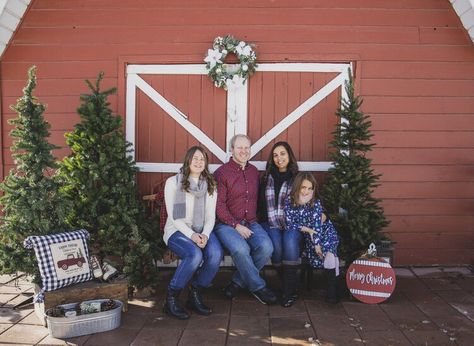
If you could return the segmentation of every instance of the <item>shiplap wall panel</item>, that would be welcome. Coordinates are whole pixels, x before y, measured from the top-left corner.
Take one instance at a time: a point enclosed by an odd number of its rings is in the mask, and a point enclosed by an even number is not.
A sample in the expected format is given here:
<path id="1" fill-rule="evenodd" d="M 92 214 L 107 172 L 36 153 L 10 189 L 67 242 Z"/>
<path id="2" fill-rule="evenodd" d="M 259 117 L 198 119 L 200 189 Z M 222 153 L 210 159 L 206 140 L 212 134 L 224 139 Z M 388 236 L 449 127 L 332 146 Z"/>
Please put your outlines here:
<path id="1" fill-rule="evenodd" d="M 437 164 L 442 165 L 446 164 L 455 165 L 474 165 L 474 148 L 436 148 L 437 143 L 435 141 L 432 148 L 410 148 L 396 147 L 382 148 L 376 147 L 368 156 L 374 160 L 378 164 L 397 164 L 401 165 L 406 164 L 425 164 L 430 165 Z"/>
<path id="2" fill-rule="evenodd" d="M 382 182 L 389 181 L 398 182 L 402 186 L 405 182 L 420 181 L 435 181 L 433 182 L 448 181 L 461 182 L 461 183 L 474 181 L 474 168 L 472 164 L 448 165 L 446 163 L 438 164 L 425 164 L 421 162 L 417 162 L 410 164 L 397 165 L 395 161 L 391 163 L 382 165 L 375 164 L 374 168 L 376 172 L 382 174 Z"/>
<path id="3" fill-rule="evenodd" d="M 453 59 L 443 62 L 432 62 L 428 63 L 420 61 L 372 61 L 369 63 L 362 62 L 364 77 L 369 79 L 371 78 L 384 80 L 385 79 L 405 79 L 409 82 L 411 80 L 441 80 L 445 81 L 454 80 L 472 80 L 474 77 L 474 61 L 459 62 L 453 63 Z"/>
<path id="4" fill-rule="evenodd" d="M 47 105 L 48 112 L 53 113 L 62 113 L 74 111 L 80 104 L 80 101 L 77 95 L 73 96 L 67 95 L 55 95 L 49 96 L 50 95 L 41 97 L 41 102 Z M 18 97 L 4 97 L 2 105 L 2 114 L 9 114 L 14 112 L 8 107 L 16 102 Z M 111 104 L 111 106 L 117 109 L 117 95 L 111 95 L 108 100 Z M 84 92 L 88 92 L 86 88 L 84 88 Z"/>
<path id="5" fill-rule="evenodd" d="M 471 263 L 473 259 L 474 217 L 474 47 L 448 0 L 344 0 L 335 2 L 327 0 L 243 1 L 206 0 L 194 1 L 118 0 L 34 0 L 1 60 L 3 174 L 12 167 L 8 135 L 11 128 L 6 121 L 15 115 L 8 107 L 20 95 L 26 79 L 26 69 L 35 63 L 38 67 L 38 97 L 48 106 L 46 118 L 52 123 L 52 141 L 61 145 L 64 132 L 71 128 L 78 119 L 79 94 L 88 91 L 83 79 L 94 79 L 101 70 L 107 74 L 102 87 L 120 86 L 118 95 L 110 98 L 113 109 L 124 115 L 124 63 L 200 63 L 215 36 L 229 34 L 255 43 L 260 62 L 355 62 L 357 91 L 364 99 L 363 110 L 372 117 L 374 140 L 378 145 L 370 155 L 375 172 L 383 174 L 375 196 L 382 198 L 387 217 L 393 223 L 386 229 L 397 242 L 395 264 L 448 264 Z M 294 89 L 302 82 L 318 85 L 324 81 L 318 77 L 298 77 L 264 73 L 253 76 L 249 85 L 249 134 L 256 138 L 310 93 L 308 88 L 301 96 Z M 219 89 L 202 86 L 209 83 L 205 76 L 201 79 L 150 79 L 151 84 L 176 100 L 181 108 L 220 146 L 225 147 L 225 93 Z M 149 134 L 137 142 L 141 156 L 166 161 L 181 160 L 182 150 L 196 142 L 140 91 L 136 107 L 153 115 L 138 122 L 138 132 Z M 318 160 L 328 156 L 327 143 L 335 120 L 331 107 L 337 101 L 338 93 L 334 93 L 277 138 L 290 140 L 300 160 Z M 149 192 L 153 184 L 166 176 L 161 173 L 138 174 L 142 193 Z M 270 151 L 268 145 L 255 159 L 264 160 Z M 181 102 L 187 98 L 191 104 L 201 103 L 197 109 Z M 185 90 L 186 96 L 176 98 L 176 89 Z M 69 149 L 64 148 L 54 152 L 59 156 L 67 154 Z M 166 128 L 164 135 L 158 135 L 151 129 Z M 289 84 L 288 98 L 274 97 L 282 94 Z M 324 178 L 324 173 L 317 173 L 318 180 Z M 212 115 L 213 122 L 206 121 L 207 115 Z M 177 135 L 182 141 L 174 143 Z"/>
<path id="6" fill-rule="evenodd" d="M 447 96 L 474 97 L 474 80 L 468 80 L 464 79 L 460 80 L 448 80 L 441 82 L 438 80 L 414 79 L 404 79 L 390 78 L 390 82 L 380 79 L 364 79 L 361 83 L 360 91 L 365 95 L 378 96 L 429 96 L 445 97 Z"/>
<path id="7" fill-rule="evenodd" d="M 395 3 L 391 0 L 380 0 L 376 1 L 370 0 L 360 0 L 356 1 L 350 0 L 338 0 L 338 8 L 378 8 L 385 9 L 389 8 L 398 9 L 451 9 L 450 5 L 444 0 L 399 0 Z M 241 0 L 237 3 L 225 3 L 213 0 L 201 0 L 197 2 L 191 1 L 184 3 L 182 2 L 176 3 L 175 7 L 190 8 L 203 8 L 216 7 L 237 8 L 242 7 L 265 8 L 272 8 L 274 7 L 286 9 L 295 7 L 294 1 L 285 0 L 276 2 L 271 0 L 264 1 L 246 0 Z M 110 0 L 83 0 L 79 2 L 58 0 L 42 0 L 37 6 L 38 9 L 89 9 L 93 6 L 98 9 L 108 9 L 110 6 Z M 115 0 L 114 4 L 122 8 L 128 9 L 139 8 L 161 8 L 163 2 L 155 0 Z M 302 8 L 330 8 L 331 4 L 324 0 L 299 0 L 298 5 Z"/>
<path id="8" fill-rule="evenodd" d="M 474 148 L 474 137 L 471 131 L 444 131 L 442 130 L 434 132 L 430 131 L 413 131 L 408 129 L 404 131 L 374 131 L 373 142 L 376 142 L 378 148 L 388 148 L 392 147 L 405 148 L 432 148 L 435 142 L 437 148 Z M 399 140 L 401 138 L 405 139 L 401 144 Z"/>
<path id="9" fill-rule="evenodd" d="M 419 36 L 420 43 L 425 44 L 445 44 L 449 45 L 458 44 L 468 44 L 471 40 L 466 32 L 463 28 L 430 27 L 426 28 L 419 28 Z"/>
<path id="10" fill-rule="evenodd" d="M 474 181 L 468 182 L 454 182 L 450 181 L 444 182 L 429 182 L 423 181 L 421 182 L 405 182 L 401 187 L 399 182 L 385 182 L 379 187 L 378 187 L 376 195 L 382 196 L 385 198 L 395 199 L 404 198 L 419 198 L 421 195 L 424 198 L 460 198 L 458 199 L 470 198 L 474 193 Z"/>
<path id="11" fill-rule="evenodd" d="M 415 113 L 411 114 L 393 113 L 388 113 L 386 114 L 379 114 L 375 115 L 371 118 L 373 131 L 382 131 L 388 129 L 392 131 L 408 130 L 431 131 L 467 131 L 472 132 L 474 129 L 474 113 L 458 114 L 419 114 Z"/>
<path id="12" fill-rule="evenodd" d="M 312 62 L 327 59 L 329 54 L 351 56 L 358 54 L 364 57 L 364 61 L 393 61 L 394 57 L 399 61 L 443 62 L 447 61 L 454 62 L 472 62 L 474 58 L 471 45 L 402 45 L 388 43 L 384 44 L 324 43 L 302 43 L 284 42 L 280 43 L 269 42 L 258 46 L 259 58 L 263 61 L 269 62 L 277 58 L 281 61 L 289 61 L 294 56 L 298 56 L 297 62 Z M 78 60 L 88 61 L 107 60 L 112 56 L 122 56 L 174 54 L 174 59 L 165 62 L 180 63 L 195 63 L 203 58 L 204 53 L 193 54 L 189 51 L 206 52 L 210 46 L 209 42 L 205 43 L 163 43 L 159 41 L 129 45 L 119 44 L 102 45 L 94 40 L 93 43 L 75 44 L 53 44 L 45 46 L 25 45 L 14 45 L 6 51 L 4 57 L 10 61 L 33 61 L 37 62 L 58 61 L 65 61 L 74 62 Z M 228 32 L 228 28 L 222 27 L 211 32 Z M 211 42 L 214 37 L 210 37 Z"/>
<path id="13" fill-rule="evenodd" d="M 444 233 L 449 234 L 444 231 L 452 227 L 453 223 L 457 225 L 459 229 L 469 233 L 474 232 L 474 215 L 459 215 L 455 216 L 447 215 L 428 215 L 430 216 L 422 215 L 393 215 L 391 218 L 391 226 L 394 234 L 398 234 L 399 239 L 403 239 L 405 233 L 411 233 L 415 234 L 416 232 L 423 233 Z"/>
<path id="14" fill-rule="evenodd" d="M 131 26 L 155 26 L 164 25 L 168 26 L 185 25 L 208 25 L 211 17 L 214 25 L 238 26 L 243 23 L 247 25 L 292 25 L 296 22 L 300 25 L 328 25 L 337 26 L 352 25 L 356 26 L 370 21 L 370 25 L 377 25 L 389 27 L 403 27 L 450 26 L 459 27 L 459 19 L 454 11 L 450 7 L 441 9 L 402 9 L 384 8 L 331 8 L 331 4 L 326 2 L 326 8 L 315 8 L 301 6 L 293 2 L 293 6 L 287 8 L 281 7 L 272 8 L 241 4 L 230 11 L 222 0 L 220 7 L 217 2 L 213 5 L 197 8 L 190 6 L 188 1 L 183 8 L 182 3 L 166 4 L 162 1 L 157 7 L 151 6 L 147 8 L 130 8 L 125 11 L 121 8 L 114 6 L 98 10 L 95 5 L 85 9 L 42 9 L 31 13 L 25 23 L 26 27 L 32 26 L 47 27 L 57 26 L 70 27 L 73 22 L 77 27 L 92 26 L 117 26 L 122 27 L 125 22 Z M 400 23 L 400 17 L 405 21 L 406 26 Z M 196 15 L 197 10 L 201 15 Z M 277 6 L 282 5 L 279 1 Z M 104 14 L 105 10 L 109 15 Z"/>
<path id="15" fill-rule="evenodd" d="M 428 215 L 439 214 L 455 216 L 459 215 L 468 216 L 472 215 L 472 206 L 467 203 L 469 199 L 451 198 L 442 198 L 436 199 L 420 197 L 416 199 L 407 198 L 391 199 L 385 199 L 382 203 L 383 206 L 388 215 L 408 215 L 412 214 L 417 215 Z"/>

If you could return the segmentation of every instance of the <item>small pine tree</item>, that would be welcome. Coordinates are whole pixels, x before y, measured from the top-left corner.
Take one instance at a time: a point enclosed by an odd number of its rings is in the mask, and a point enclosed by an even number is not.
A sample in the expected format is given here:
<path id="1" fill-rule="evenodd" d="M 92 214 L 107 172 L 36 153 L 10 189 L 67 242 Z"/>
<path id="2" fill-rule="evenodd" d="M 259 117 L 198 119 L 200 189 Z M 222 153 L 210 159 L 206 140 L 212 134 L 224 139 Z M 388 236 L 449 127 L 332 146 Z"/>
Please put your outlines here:
<path id="1" fill-rule="evenodd" d="M 349 80 L 345 86 L 347 98 L 342 100 L 342 107 L 335 113 L 341 120 L 333 133 L 334 139 L 330 145 L 336 150 L 330 155 L 335 166 L 329 170 L 329 174 L 322 190 L 322 198 L 326 209 L 340 236 L 340 255 L 348 264 L 361 255 L 368 247 L 370 243 L 378 241 L 385 237 L 380 231 L 388 224 L 382 209 L 379 205 L 380 200 L 372 196 L 380 176 L 371 169 L 371 160 L 365 156 L 375 144 L 368 142 L 372 136 L 370 132 L 371 123 L 368 116 L 361 112 L 362 99 L 354 94 L 354 84 L 351 72 L 349 69 Z"/>
<path id="2" fill-rule="evenodd" d="M 33 94 L 36 84 L 36 67 L 32 66 L 28 71 L 29 81 L 23 91 L 23 95 L 11 109 L 17 113 L 18 117 L 8 122 L 16 127 L 9 134 L 15 139 L 11 148 L 12 154 L 16 168 L 11 170 L 9 174 L 0 186 L 4 193 L 0 200 L 3 210 L 2 224 L 0 226 L 0 270 L 4 273 L 24 272 L 33 276 L 34 282 L 39 283 L 40 279 L 39 270 L 35 255 L 32 251 L 23 248 L 23 241 L 30 235 L 45 235 L 60 232 L 67 230 L 65 223 L 66 215 L 68 208 L 67 202 L 62 199 L 59 193 L 60 186 L 55 177 L 54 170 L 57 164 L 51 150 L 59 148 L 48 142 L 50 124 L 42 117 L 46 107 L 37 101 Z"/>
<path id="3" fill-rule="evenodd" d="M 157 235 L 157 230 L 159 227 L 159 222 L 158 215 L 147 219 L 143 214 L 139 222 L 140 227 L 136 229 L 131 236 L 132 242 L 129 250 L 124 259 L 125 266 L 123 270 L 127 277 L 129 283 L 139 289 L 143 289 L 147 286 L 155 287 L 158 282 L 158 271 L 155 264 L 157 259 L 161 259 L 165 245 L 161 236 Z"/>
<path id="4" fill-rule="evenodd" d="M 124 264 L 126 268 L 141 269 L 128 281 L 132 284 L 141 287 L 153 283 L 153 275 L 141 275 L 145 272 L 152 273 L 157 269 L 153 264 L 153 258 L 159 253 L 150 253 L 150 239 L 146 236 L 152 226 L 144 216 L 144 209 L 138 197 L 136 178 L 137 169 L 133 160 L 129 155 L 131 143 L 126 142 L 122 129 L 122 118 L 113 115 L 107 97 L 116 92 L 116 87 L 104 91 L 100 90 L 100 83 L 104 73 L 100 73 L 95 85 L 86 80 L 92 94 L 81 94 L 82 105 L 77 109 L 81 119 L 72 132 L 66 134 L 66 142 L 73 152 L 61 162 L 60 174 L 64 182 L 64 192 L 74 205 L 69 214 L 69 222 L 78 227 L 87 229 L 91 235 L 90 249 L 101 258 L 113 256 L 125 260 L 125 263 L 115 263 L 120 266 Z"/>

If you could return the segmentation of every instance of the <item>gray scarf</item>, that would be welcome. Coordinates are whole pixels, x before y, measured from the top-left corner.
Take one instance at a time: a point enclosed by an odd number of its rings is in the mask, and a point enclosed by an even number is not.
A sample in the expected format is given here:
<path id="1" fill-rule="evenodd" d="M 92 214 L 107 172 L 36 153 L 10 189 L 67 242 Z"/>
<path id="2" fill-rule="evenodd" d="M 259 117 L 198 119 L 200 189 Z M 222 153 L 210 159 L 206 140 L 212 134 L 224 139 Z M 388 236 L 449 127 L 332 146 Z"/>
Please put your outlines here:
<path id="1" fill-rule="evenodd" d="M 208 186 L 206 180 L 202 179 L 199 179 L 197 185 L 195 182 L 190 176 L 188 180 L 190 184 L 189 191 L 194 197 L 194 206 L 192 220 L 192 228 L 194 232 L 201 233 L 203 229 L 205 212 L 205 204 Z M 176 177 L 177 181 L 177 188 L 173 210 L 173 219 L 181 219 L 186 217 L 186 192 L 182 188 L 182 180 L 183 176 L 180 172 Z"/>

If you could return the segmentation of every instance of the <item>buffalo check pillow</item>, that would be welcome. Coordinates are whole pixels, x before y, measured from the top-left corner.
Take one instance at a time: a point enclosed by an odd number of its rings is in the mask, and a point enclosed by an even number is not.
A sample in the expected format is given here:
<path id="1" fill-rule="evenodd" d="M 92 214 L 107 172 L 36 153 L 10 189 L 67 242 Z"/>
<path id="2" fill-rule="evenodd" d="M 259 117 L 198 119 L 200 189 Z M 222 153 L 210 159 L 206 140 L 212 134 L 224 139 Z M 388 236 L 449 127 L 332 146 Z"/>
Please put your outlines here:
<path id="1" fill-rule="evenodd" d="M 39 268 L 42 281 L 41 291 L 34 298 L 34 302 L 42 302 L 44 298 L 44 292 L 55 290 L 72 284 L 92 280 L 92 275 L 89 263 L 89 253 L 87 243 L 90 234 L 87 231 L 82 229 L 77 231 L 54 234 L 43 236 L 30 236 L 24 240 L 24 247 L 29 249 L 33 248 L 35 252 Z"/>

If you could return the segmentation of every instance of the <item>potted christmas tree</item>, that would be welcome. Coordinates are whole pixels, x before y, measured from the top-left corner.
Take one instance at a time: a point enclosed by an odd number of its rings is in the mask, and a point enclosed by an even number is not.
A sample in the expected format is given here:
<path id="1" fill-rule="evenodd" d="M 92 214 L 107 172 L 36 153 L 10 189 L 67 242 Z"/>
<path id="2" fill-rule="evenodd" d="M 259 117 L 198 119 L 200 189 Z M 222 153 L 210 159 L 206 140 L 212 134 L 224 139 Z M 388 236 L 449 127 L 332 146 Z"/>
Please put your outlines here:
<path id="1" fill-rule="evenodd" d="M 108 97 L 116 92 L 116 88 L 101 90 L 100 85 L 104 73 L 100 73 L 95 85 L 86 81 L 92 93 L 80 95 L 82 103 L 77 110 L 81 119 L 72 132 L 66 134 L 67 145 L 71 148 L 71 154 L 64 159 L 60 166 L 60 174 L 64 186 L 63 191 L 73 205 L 68 216 L 68 221 L 74 226 L 87 229 L 91 236 L 90 246 L 93 253 L 97 254 L 101 261 L 105 256 L 121 260 L 115 264 L 122 268 L 127 275 L 130 284 L 140 288 L 155 284 L 157 279 L 155 261 L 161 253 L 161 239 L 154 234 L 154 223 L 145 216 L 144 209 L 139 199 L 136 178 L 137 169 L 133 158 L 129 155 L 130 145 L 125 139 L 122 129 L 122 118 L 112 114 Z"/>
<path id="2" fill-rule="evenodd" d="M 342 106 L 335 114 L 341 119 L 333 133 L 334 138 L 330 145 L 336 150 L 330 155 L 334 165 L 330 170 L 322 191 L 322 196 L 325 207 L 340 236 L 339 254 L 348 266 L 356 258 L 366 251 L 371 242 L 377 243 L 388 238 L 380 231 L 389 224 L 385 218 L 383 210 L 380 204 L 380 200 L 372 196 L 377 185 L 380 175 L 375 173 L 371 166 L 372 161 L 366 154 L 371 151 L 374 144 L 369 142 L 372 136 L 370 132 L 371 123 L 368 116 L 363 113 L 360 109 L 363 101 L 360 97 L 355 95 L 353 77 L 349 69 L 349 80 L 345 86 L 347 98 L 342 100 Z"/>
<path id="3" fill-rule="evenodd" d="M 0 186 L 4 193 L 0 200 L 3 210 L 2 222 L 0 226 L 0 269 L 2 273 L 10 273 L 21 272 L 33 276 L 33 282 L 40 284 L 40 275 L 35 253 L 23 247 L 23 242 L 28 236 L 35 235 L 39 236 L 62 232 L 69 229 L 65 223 L 67 212 L 70 208 L 67 201 L 59 193 L 60 185 L 56 179 L 55 170 L 57 166 L 52 150 L 59 148 L 48 142 L 50 124 L 42 117 L 46 107 L 39 102 L 33 94 L 36 84 L 36 67 L 31 67 L 28 72 L 29 79 L 27 85 L 23 90 L 23 96 L 10 108 L 17 113 L 17 117 L 8 122 L 15 127 L 9 134 L 14 140 L 11 149 L 15 166 L 4 180 Z"/>

